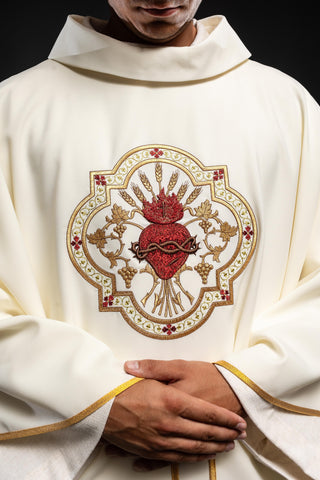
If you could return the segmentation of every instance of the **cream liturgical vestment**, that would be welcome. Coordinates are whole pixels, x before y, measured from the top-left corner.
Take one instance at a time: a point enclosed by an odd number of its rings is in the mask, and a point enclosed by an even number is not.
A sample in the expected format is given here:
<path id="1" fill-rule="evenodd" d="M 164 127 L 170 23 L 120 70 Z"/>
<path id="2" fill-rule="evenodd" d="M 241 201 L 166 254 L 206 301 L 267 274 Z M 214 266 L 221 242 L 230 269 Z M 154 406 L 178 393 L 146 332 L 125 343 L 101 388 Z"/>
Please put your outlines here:
<path id="1" fill-rule="evenodd" d="M 99 444 L 90 458 L 84 458 L 81 471 L 59 476 L 51 467 L 45 475 L 19 474 L 19 460 L 12 467 L 12 478 L 76 478 L 101 480 L 128 479 L 180 480 L 281 479 L 320 479 L 320 402 L 320 294 L 319 256 L 320 122 L 319 107 L 301 85 L 281 72 L 249 60 L 249 53 L 223 16 L 217 16 L 199 21 L 209 37 L 191 47 L 154 47 L 123 43 L 103 35 L 84 25 L 82 17 L 70 16 L 47 61 L 1 84 L 0 137 L 1 156 L 0 321 L 0 448 L 28 445 L 44 449 L 49 435 L 65 435 L 55 450 L 71 449 L 65 437 L 84 424 L 81 436 L 95 436 L 89 424 L 99 417 L 102 430 L 113 397 L 137 381 L 123 372 L 123 361 L 140 358 L 202 360 L 215 363 L 237 393 L 248 414 L 248 438 L 214 462 L 168 467 L 148 474 L 132 472 L 132 459 L 108 458 Z"/>

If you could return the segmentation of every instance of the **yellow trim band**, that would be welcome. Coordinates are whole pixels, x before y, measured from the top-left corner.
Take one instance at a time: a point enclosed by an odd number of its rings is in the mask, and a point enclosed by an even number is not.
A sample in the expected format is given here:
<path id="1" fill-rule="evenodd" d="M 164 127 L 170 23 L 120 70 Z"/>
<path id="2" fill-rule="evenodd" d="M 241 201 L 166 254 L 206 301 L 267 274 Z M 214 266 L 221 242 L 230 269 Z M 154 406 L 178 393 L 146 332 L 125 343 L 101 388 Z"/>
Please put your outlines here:
<path id="1" fill-rule="evenodd" d="M 9 440 L 27 437 L 57 431 L 66 428 L 75 424 L 79 422 L 97 410 L 104 405 L 113 398 L 131 386 L 138 382 L 142 380 L 142 378 L 134 378 L 120 385 L 111 391 L 91 405 L 76 415 L 69 418 L 65 420 L 52 424 L 16 431 L 5 433 L 0 434 L 0 441 Z"/>
<path id="2" fill-rule="evenodd" d="M 217 480 L 216 471 L 216 465 L 215 460 L 210 460 L 209 463 L 209 476 L 210 480 Z"/>
<path id="3" fill-rule="evenodd" d="M 320 417 L 320 411 L 314 409 L 306 408 L 294 405 L 276 398 L 272 396 L 262 389 L 257 385 L 243 373 L 237 369 L 237 368 L 225 361 L 218 361 L 213 364 L 219 365 L 224 368 L 228 370 L 236 376 L 246 384 L 253 390 L 262 398 L 275 406 L 290 412 L 309 416 L 313 416 Z"/>
<path id="4" fill-rule="evenodd" d="M 177 464 L 171 464 L 171 479 L 174 480 L 179 480 L 180 476 L 179 475 L 179 465 Z"/>
<path id="5" fill-rule="evenodd" d="M 216 465 L 215 460 L 211 460 L 208 462 L 209 466 L 209 479 L 212 480 L 217 480 L 216 471 Z M 171 480 L 178 480 L 180 479 L 179 472 L 179 465 L 177 464 L 171 464 Z"/>

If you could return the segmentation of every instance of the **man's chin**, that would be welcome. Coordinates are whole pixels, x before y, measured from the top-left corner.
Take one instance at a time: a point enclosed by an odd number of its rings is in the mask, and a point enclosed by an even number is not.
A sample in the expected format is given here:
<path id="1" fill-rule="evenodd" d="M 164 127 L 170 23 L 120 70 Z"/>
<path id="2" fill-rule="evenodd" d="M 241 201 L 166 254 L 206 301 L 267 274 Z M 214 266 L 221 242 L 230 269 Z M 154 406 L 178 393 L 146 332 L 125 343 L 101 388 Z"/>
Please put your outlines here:
<path id="1" fill-rule="evenodd" d="M 179 36 L 186 27 L 186 25 L 180 26 L 173 25 L 169 25 L 164 26 L 163 24 L 155 25 L 156 21 L 152 26 L 148 25 L 147 27 L 139 29 L 139 30 L 132 26 L 132 32 L 141 40 L 146 43 L 150 44 L 163 45 L 169 43 Z"/>

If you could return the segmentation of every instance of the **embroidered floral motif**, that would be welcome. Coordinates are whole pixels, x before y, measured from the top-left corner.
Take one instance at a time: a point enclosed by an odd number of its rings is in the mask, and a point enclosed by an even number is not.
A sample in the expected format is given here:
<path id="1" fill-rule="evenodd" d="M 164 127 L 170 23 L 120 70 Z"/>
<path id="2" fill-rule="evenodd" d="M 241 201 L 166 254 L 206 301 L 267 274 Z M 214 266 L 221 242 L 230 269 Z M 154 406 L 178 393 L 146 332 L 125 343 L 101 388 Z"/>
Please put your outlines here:
<path id="1" fill-rule="evenodd" d="M 174 325 L 168 324 L 166 326 L 162 328 L 162 330 L 165 334 L 170 335 L 176 331 L 176 327 Z"/>
<path id="2" fill-rule="evenodd" d="M 103 229 L 98 228 L 95 233 L 91 234 L 89 234 L 87 238 L 88 238 L 89 242 L 96 245 L 99 248 L 104 248 L 105 244 L 106 244 L 107 240 L 105 233 Z"/>
<path id="3" fill-rule="evenodd" d="M 218 169 L 220 170 L 215 170 L 214 172 L 213 179 L 214 181 L 221 180 L 224 178 L 224 170 L 222 169 Z"/>
<path id="4" fill-rule="evenodd" d="M 105 296 L 103 300 L 103 307 L 111 307 L 113 305 L 114 297 L 115 296 L 110 295 L 109 296 Z"/>
<path id="5" fill-rule="evenodd" d="M 234 298 L 233 282 L 243 272 L 253 253 L 256 242 L 256 228 L 254 216 L 245 200 L 234 190 L 229 187 L 227 167 L 204 168 L 199 161 L 186 152 L 172 147 L 160 146 L 147 146 L 135 149 L 125 155 L 113 171 L 91 172 L 91 194 L 80 203 L 71 218 L 68 233 L 69 254 L 78 271 L 99 290 L 99 310 L 104 311 L 119 311 L 127 322 L 142 334 L 160 339 L 172 339 L 190 333 L 201 326 L 211 315 L 215 307 L 231 304 Z M 85 244 L 82 250 L 80 237 Z"/>
<path id="6" fill-rule="evenodd" d="M 248 226 L 246 228 L 245 226 L 245 230 L 244 228 L 243 234 L 246 239 L 247 240 L 251 240 L 252 236 L 253 238 L 254 232 L 251 228 L 252 227 Z"/>
<path id="7" fill-rule="evenodd" d="M 163 155 L 163 151 L 158 148 L 154 148 L 154 149 L 150 151 L 150 153 L 154 158 L 158 158 Z"/>
<path id="8" fill-rule="evenodd" d="M 82 244 L 82 242 L 78 236 L 75 236 L 72 241 L 71 244 L 73 246 L 75 250 L 79 250 Z"/>
<path id="9" fill-rule="evenodd" d="M 105 186 L 106 184 L 105 176 L 103 175 L 95 175 L 95 179 L 96 185 L 101 185 Z"/>
<path id="10" fill-rule="evenodd" d="M 229 301 L 230 299 L 230 295 L 228 290 L 221 290 L 220 293 L 221 294 L 221 298 L 222 300 L 226 300 Z"/>

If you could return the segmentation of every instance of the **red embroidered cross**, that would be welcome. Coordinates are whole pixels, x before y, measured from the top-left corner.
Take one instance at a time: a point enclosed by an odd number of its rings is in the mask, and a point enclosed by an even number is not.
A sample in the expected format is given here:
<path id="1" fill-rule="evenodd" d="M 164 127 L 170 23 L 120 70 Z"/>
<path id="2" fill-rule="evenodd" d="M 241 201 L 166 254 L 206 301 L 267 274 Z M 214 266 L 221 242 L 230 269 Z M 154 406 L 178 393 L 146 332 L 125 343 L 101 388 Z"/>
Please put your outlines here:
<path id="1" fill-rule="evenodd" d="M 96 185 L 101 185 L 105 186 L 106 184 L 105 176 L 101 175 L 96 175 L 94 176 L 96 183 Z"/>
<path id="2" fill-rule="evenodd" d="M 79 250 L 81 245 L 82 245 L 82 242 L 78 236 L 75 236 L 72 242 L 71 241 L 71 245 L 76 249 L 74 250 Z"/>
<path id="3" fill-rule="evenodd" d="M 170 324 L 168 324 L 164 327 L 163 327 L 162 331 L 168 335 L 170 335 L 176 331 L 176 328 L 173 324 L 173 326 Z"/>
<path id="4" fill-rule="evenodd" d="M 215 170 L 214 173 L 213 180 L 215 181 L 220 180 L 224 178 L 224 170 L 222 169 L 218 169 L 220 170 Z"/>
<path id="5" fill-rule="evenodd" d="M 222 300 L 228 300 L 226 301 L 230 300 L 230 295 L 228 290 L 220 290 L 220 292 Z"/>
<path id="6" fill-rule="evenodd" d="M 156 158 L 159 158 L 159 156 L 163 155 L 163 151 L 158 149 L 159 148 L 155 148 L 149 152 L 151 153 L 150 154 Z"/>
<path id="7" fill-rule="evenodd" d="M 111 295 L 109 296 L 104 297 L 103 306 L 104 307 L 112 306 L 113 304 L 114 296 Z"/>
<path id="8" fill-rule="evenodd" d="M 248 240 L 251 240 L 251 236 L 252 237 L 254 233 L 250 226 L 247 226 L 243 232 L 244 237 Z"/>

